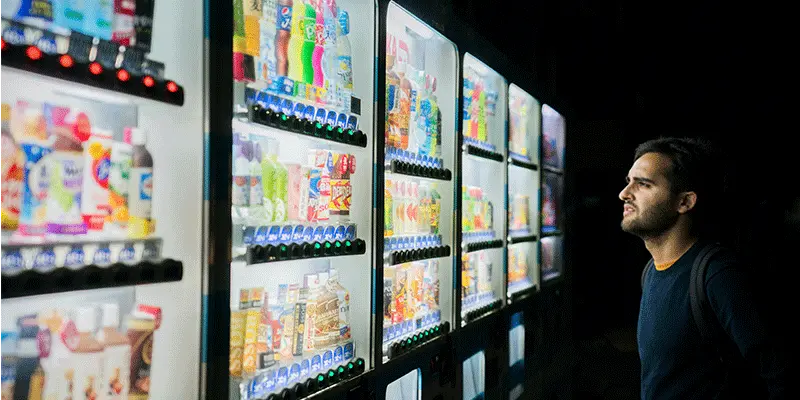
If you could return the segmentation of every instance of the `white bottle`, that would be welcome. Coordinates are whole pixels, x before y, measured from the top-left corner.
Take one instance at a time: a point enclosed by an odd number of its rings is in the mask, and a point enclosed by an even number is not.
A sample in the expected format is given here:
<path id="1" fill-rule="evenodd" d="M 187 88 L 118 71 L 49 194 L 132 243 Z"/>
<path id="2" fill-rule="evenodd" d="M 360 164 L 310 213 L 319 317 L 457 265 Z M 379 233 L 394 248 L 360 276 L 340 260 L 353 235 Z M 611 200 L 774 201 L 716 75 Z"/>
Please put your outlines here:
<path id="1" fill-rule="evenodd" d="M 147 237 L 151 230 L 151 217 L 153 186 L 153 159 L 146 147 L 147 135 L 145 130 L 134 127 L 131 131 L 133 150 L 132 161 L 128 193 L 129 209 L 128 236 L 135 238 Z"/>
<path id="2" fill-rule="evenodd" d="M 237 211 L 238 216 L 243 219 L 247 217 L 247 211 L 246 209 L 249 204 L 250 192 L 249 194 L 250 180 L 250 163 L 252 143 L 236 135 L 234 138 L 234 149 L 232 171 L 232 180 L 233 184 L 231 197 L 233 209 Z"/>
<path id="3" fill-rule="evenodd" d="M 130 369 L 131 347 L 127 336 L 118 331 L 120 320 L 119 304 L 109 303 L 102 306 L 103 315 L 102 319 L 103 325 L 97 336 L 98 341 L 104 346 L 103 354 L 102 375 L 100 387 L 102 398 L 109 400 L 120 400 L 128 398 L 130 379 Z"/>
<path id="4" fill-rule="evenodd" d="M 338 16 L 338 23 L 339 32 L 337 40 L 337 85 L 337 90 L 339 97 L 337 100 L 338 105 L 343 108 L 344 112 L 350 113 L 350 100 L 353 90 L 352 52 L 348 36 L 349 30 L 349 16 L 346 11 L 340 10 Z"/>
<path id="5" fill-rule="evenodd" d="M 76 310 L 75 322 L 78 333 L 77 345 L 73 351 L 72 359 L 74 370 L 72 386 L 72 399 L 99 399 L 101 392 L 101 380 L 103 360 L 103 346 L 93 337 L 96 326 L 95 317 L 95 309 L 91 307 L 81 307 Z"/>

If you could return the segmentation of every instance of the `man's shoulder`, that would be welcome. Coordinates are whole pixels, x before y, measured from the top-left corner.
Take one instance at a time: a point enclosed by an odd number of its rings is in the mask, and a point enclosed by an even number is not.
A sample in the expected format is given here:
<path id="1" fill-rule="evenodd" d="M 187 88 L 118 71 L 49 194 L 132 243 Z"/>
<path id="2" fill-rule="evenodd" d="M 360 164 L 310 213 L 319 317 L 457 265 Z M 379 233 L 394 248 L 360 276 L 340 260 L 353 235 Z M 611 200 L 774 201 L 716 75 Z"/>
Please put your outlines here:
<path id="1" fill-rule="evenodd" d="M 719 249 L 709 261 L 706 272 L 706 282 L 712 279 L 716 276 L 726 271 L 748 271 L 747 266 L 740 255 L 733 249 L 724 245 L 713 243 Z"/>

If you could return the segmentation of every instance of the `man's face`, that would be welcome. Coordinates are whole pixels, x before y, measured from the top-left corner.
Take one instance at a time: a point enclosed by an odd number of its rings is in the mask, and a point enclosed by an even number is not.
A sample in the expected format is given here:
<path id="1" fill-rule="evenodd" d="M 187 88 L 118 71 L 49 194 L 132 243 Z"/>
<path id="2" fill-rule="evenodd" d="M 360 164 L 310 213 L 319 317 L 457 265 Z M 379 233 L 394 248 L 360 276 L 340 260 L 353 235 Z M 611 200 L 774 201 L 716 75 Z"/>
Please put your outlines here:
<path id="1" fill-rule="evenodd" d="M 667 176 L 671 167 L 671 162 L 669 158 L 659 153 L 646 153 L 635 161 L 626 178 L 627 184 L 618 197 L 624 201 L 623 216 L 621 226 L 624 231 L 643 238 L 654 237 L 660 235 L 675 224 L 679 216 L 677 196 L 670 191 L 670 183 Z"/>

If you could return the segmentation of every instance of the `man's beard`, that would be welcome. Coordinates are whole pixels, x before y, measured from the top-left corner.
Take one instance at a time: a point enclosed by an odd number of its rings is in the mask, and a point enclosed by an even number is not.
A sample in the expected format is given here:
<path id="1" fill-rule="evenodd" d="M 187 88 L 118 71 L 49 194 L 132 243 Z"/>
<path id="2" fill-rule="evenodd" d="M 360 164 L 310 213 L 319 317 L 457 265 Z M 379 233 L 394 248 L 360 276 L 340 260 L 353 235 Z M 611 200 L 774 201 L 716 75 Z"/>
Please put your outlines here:
<path id="1" fill-rule="evenodd" d="M 675 224 L 678 218 L 679 214 L 671 210 L 669 199 L 659 204 L 654 205 L 643 211 L 639 208 L 635 206 L 635 212 L 627 217 L 623 217 L 621 224 L 622 230 L 644 239 L 660 236 Z"/>

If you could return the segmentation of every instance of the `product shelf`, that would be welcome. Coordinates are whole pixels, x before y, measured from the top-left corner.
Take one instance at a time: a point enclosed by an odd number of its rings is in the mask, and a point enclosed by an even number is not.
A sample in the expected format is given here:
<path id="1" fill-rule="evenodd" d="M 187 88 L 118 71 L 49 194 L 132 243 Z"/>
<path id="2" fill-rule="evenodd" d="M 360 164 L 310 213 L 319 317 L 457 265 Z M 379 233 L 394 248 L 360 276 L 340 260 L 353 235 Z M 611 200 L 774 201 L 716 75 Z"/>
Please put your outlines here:
<path id="1" fill-rule="evenodd" d="M 114 92 L 122 93 L 178 106 L 182 106 L 184 102 L 184 88 L 172 80 L 162 79 L 155 68 L 151 68 L 141 52 L 131 48 L 125 49 L 119 44 L 73 32 L 68 35 L 62 35 L 12 21 L 3 18 L 2 65 L 41 75 L 78 83 Z"/>
<path id="2" fill-rule="evenodd" d="M 140 261 L 132 265 L 128 264 L 117 263 L 107 266 L 87 265 L 77 269 L 57 268 L 47 272 L 42 272 L 34 270 L 27 270 L 15 275 L 2 275 L 2 299 L 24 297 L 36 295 L 108 288 L 116 287 L 180 281 L 183 275 L 183 264 L 179 261 L 169 259 Z"/>

